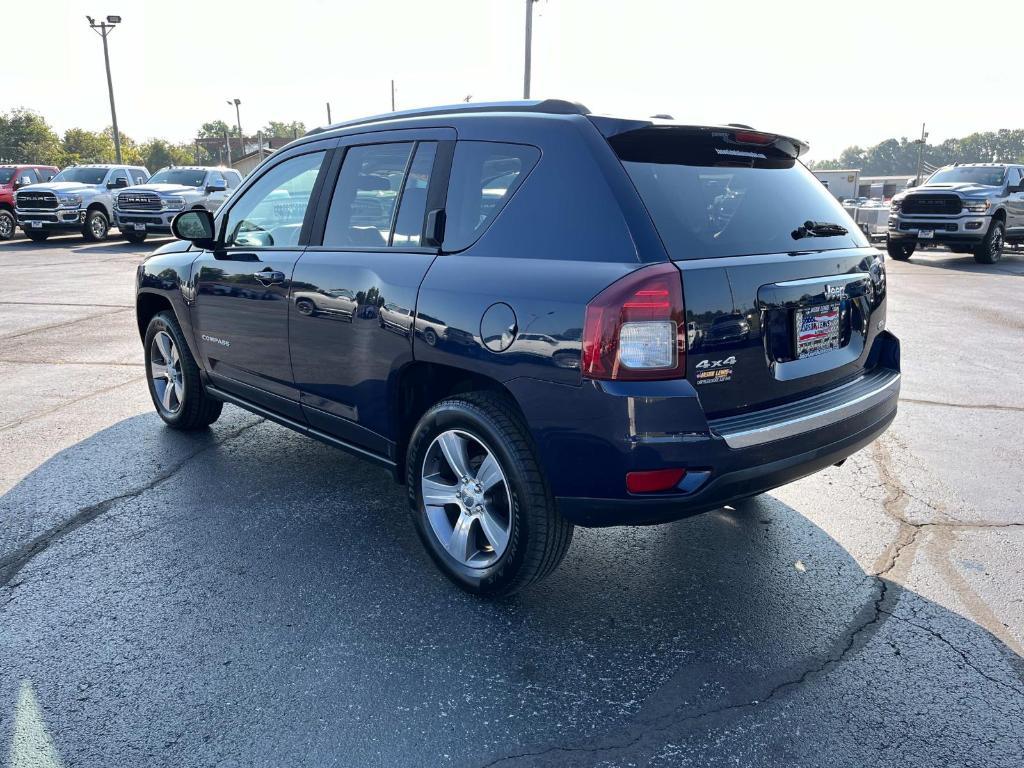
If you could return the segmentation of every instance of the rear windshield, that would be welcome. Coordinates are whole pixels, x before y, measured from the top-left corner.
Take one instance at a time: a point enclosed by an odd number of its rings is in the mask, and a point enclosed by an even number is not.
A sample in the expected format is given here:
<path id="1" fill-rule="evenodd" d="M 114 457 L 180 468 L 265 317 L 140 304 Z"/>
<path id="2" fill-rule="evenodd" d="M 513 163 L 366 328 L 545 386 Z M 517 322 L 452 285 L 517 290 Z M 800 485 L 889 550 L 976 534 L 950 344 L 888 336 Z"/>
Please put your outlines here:
<path id="1" fill-rule="evenodd" d="M 713 134 L 662 128 L 628 132 L 609 140 L 643 200 L 670 255 L 675 260 L 831 249 L 867 246 L 867 241 L 837 200 L 799 161 L 772 147 L 738 145 Z M 848 230 L 848 234 L 795 239 L 792 233 L 806 221 L 840 224 Z"/>

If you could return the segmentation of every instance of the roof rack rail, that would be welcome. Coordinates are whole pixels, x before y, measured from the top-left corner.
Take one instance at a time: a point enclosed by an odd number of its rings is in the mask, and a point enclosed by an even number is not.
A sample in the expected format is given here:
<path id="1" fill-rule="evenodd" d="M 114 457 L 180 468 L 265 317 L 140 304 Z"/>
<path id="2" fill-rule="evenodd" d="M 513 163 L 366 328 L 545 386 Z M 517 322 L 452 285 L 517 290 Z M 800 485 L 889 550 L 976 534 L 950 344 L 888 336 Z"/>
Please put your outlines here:
<path id="1" fill-rule="evenodd" d="M 333 124 L 308 131 L 304 136 L 311 136 L 331 130 L 396 119 L 482 112 L 519 112 L 557 114 L 574 114 L 583 115 L 590 114 L 590 110 L 581 104 L 559 99 L 546 99 L 542 100 L 521 100 L 501 102 L 464 103 L 391 112 Z"/>

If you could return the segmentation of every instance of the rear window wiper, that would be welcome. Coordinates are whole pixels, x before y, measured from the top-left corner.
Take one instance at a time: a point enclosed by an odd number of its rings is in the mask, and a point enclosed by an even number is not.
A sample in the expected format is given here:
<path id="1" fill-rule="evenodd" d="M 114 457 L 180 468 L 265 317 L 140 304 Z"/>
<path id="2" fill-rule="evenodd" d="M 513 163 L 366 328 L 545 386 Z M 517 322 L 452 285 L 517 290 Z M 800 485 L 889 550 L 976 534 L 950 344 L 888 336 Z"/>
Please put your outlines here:
<path id="1" fill-rule="evenodd" d="M 824 237 L 839 236 L 848 234 L 848 229 L 839 224 L 827 222 L 818 222 L 807 220 L 803 225 L 792 231 L 791 235 L 794 240 L 801 239 L 805 237 Z"/>

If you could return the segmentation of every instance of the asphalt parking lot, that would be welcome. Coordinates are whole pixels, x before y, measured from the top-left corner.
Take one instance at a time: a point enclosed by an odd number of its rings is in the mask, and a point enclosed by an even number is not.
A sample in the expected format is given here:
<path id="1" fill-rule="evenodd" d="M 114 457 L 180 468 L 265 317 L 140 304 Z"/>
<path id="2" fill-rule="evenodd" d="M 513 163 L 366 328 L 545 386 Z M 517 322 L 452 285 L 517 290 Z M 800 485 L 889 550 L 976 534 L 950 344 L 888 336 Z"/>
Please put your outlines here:
<path id="1" fill-rule="evenodd" d="M 889 261 L 890 329 L 902 338 L 904 379 L 901 412 L 885 437 L 840 466 L 732 508 L 662 527 L 578 530 L 570 555 L 551 579 L 506 601 L 486 602 L 460 593 L 432 567 L 406 516 L 404 493 L 382 471 L 229 406 L 208 434 L 184 435 L 165 430 L 149 404 L 132 304 L 134 268 L 158 242 L 87 244 L 76 238 L 56 238 L 40 246 L 20 239 L 0 245 L 0 614 L 0 763 L 12 766 L 510 766 L 514 765 L 633 766 L 1020 766 L 1024 759 L 1024 254 L 1008 253 L 992 268 L 940 250 L 918 253 L 908 264 Z"/>

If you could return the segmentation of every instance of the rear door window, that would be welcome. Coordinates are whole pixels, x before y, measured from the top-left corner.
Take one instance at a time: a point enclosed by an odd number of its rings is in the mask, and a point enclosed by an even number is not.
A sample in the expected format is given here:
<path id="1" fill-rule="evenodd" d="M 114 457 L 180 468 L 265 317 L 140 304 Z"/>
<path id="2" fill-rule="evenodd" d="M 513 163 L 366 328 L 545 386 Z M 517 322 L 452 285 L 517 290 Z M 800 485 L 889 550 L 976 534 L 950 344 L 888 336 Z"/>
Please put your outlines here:
<path id="1" fill-rule="evenodd" d="M 837 200 L 798 160 L 772 147 L 741 145 L 727 139 L 727 135 L 662 128 L 629 132 L 609 140 L 640 195 L 672 259 L 692 259 L 867 246 L 867 241 Z M 848 230 L 847 234 L 795 239 L 792 232 L 808 221 L 839 224 Z"/>
<path id="2" fill-rule="evenodd" d="M 381 248 L 390 245 L 398 200 L 414 145 L 411 141 L 351 147 L 347 150 L 332 199 L 323 240 L 323 246 L 338 248 Z"/>
<path id="3" fill-rule="evenodd" d="M 506 203 L 539 159 L 540 151 L 532 146 L 473 141 L 459 141 L 456 145 L 453 159 L 446 206 L 446 220 L 443 250 L 448 251 L 462 250 L 476 241 Z"/>

